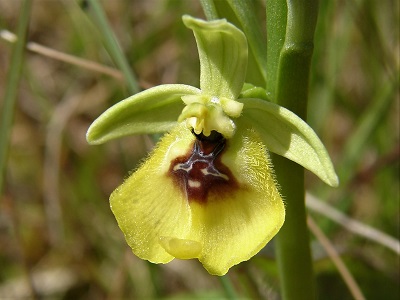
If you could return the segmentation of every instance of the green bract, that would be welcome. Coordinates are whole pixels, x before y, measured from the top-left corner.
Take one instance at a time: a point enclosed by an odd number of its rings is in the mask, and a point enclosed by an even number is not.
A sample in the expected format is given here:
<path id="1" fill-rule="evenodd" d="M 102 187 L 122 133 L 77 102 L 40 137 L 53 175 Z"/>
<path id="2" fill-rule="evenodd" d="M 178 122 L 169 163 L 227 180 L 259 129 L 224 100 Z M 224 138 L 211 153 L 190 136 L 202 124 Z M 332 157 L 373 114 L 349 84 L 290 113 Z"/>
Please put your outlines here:
<path id="1" fill-rule="evenodd" d="M 116 138 L 134 134 L 154 133 L 168 131 L 183 121 L 198 134 L 210 135 L 213 130 L 218 132 L 228 139 L 232 138 L 239 127 L 256 130 L 268 150 L 285 157 L 301 165 L 314 173 L 330 186 L 338 186 L 338 179 L 326 149 L 310 126 L 290 111 L 265 99 L 265 91 L 261 88 L 251 88 L 247 86 L 241 94 L 246 73 L 248 51 L 246 38 L 240 30 L 225 20 L 218 20 L 208 22 L 188 16 L 183 16 L 184 24 L 194 32 L 200 57 L 200 89 L 180 84 L 157 86 L 132 96 L 116 104 L 101 115 L 90 127 L 87 133 L 87 141 L 91 144 L 100 144 Z"/>
<path id="2" fill-rule="evenodd" d="M 198 48 L 200 61 L 200 88 L 203 94 L 211 97 L 215 97 L 231 99 L 237 99 L 242 89 L 246 73 L 248 53 L 247 41 L 245 35 L 239 30 L 225 20 L 219 20 L 208 22 L 193 18 L 189 16 L 183 16 L 183 21 L 186 26 L 193 30 L 196 40 Z"/>

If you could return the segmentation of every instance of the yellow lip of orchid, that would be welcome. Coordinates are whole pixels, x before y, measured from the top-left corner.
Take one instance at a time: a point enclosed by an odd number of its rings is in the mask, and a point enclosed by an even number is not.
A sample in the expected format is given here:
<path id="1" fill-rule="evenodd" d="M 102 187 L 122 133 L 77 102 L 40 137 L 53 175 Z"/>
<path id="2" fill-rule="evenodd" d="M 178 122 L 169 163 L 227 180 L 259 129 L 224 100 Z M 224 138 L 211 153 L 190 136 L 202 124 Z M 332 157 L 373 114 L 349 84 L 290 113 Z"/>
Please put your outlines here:
<path id="1" fill-rule="evenodd" d="M 284 205 L 275 181 L 269 157 L 268 150 L 291 159 L 312 171 L 332 187 L 339 183 L 326 150 L 312 129 L 298 117 L 289 111 L 266 100 L 265 91 L 260 88 L 243 87 L 247 64 L 247 41 L 243 33 L 225 20 L 207 22 L 184 15 L 183 20 L 186 26 L 193 30 L 198 47 L 200 60 L 200 89 L 182 84 L 163 85 L 152 88 L 132 96 L 111 107 L 92 123 L 87 133 L 87 141 L 92 144 L 100 144 L 112 139 L 133 134 L 168 132 L 161 140 L 144 163 L 113 192 L 110 198 L 110 205 L 127 242 L 137 256 L 155 263 L 166 263 L 175 258 L 184 259 L 197 258 L 211 274 L 223 275 L 234 265 L 249 259 L 262 249 L 281 228 L 285 217 Z"/>
<path id="2" fill-rule="evenodd" d="M 250 258 L 265 246 L 268 241 L 277 233 L 284 221 L 284 205 L 276 186 L 270 162 L 265 148 L 256 133 L 252 130 L 238 128 L 238 138 L 227 140 L 215 132 L 208 137 L 202 136 L 197 138 L 181 123 L 161 140 L 147 161 L 112 194 L 110 200 L 111 208 L 126 239 L 136 255 L 155 263 L 166 263 L 174 258 L 185 259 L 198 258 L 211 274 L 224 275 L 232 266 Z"/>

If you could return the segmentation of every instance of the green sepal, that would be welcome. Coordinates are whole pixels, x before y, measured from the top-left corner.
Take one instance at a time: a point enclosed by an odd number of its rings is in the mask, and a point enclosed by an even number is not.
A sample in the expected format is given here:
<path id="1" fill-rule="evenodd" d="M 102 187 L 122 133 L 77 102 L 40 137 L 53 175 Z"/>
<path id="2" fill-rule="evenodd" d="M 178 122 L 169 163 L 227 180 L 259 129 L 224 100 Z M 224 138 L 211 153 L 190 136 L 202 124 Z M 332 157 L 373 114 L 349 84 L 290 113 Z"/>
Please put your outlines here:
<path id="1" fill-rule="evenodd" d="M 136 134 L 150 134 L 168 131 L 174 127 L 177 123 L 177 119 L 185 106 L 181 98 L 182 96 L 199 94 L 200 90 L 191 86 L 179 84 L 169 84 L 154 87 L 134 95 L 119 102 L 107 110 L 95 120 L 89 128 L 86 137 L 87 141 L 91 144 L 100 144 L 119 137 Z"/>
<path id="2" fill-rule="evenodd" d="M 310 126 L 295 114 L 283 107 L 265 100 L 252 98 L 239 99 L 244 105 L 241 117 L 237 119 L 235 123 L 239 126 L 243 126 L 255 129 L 260 135 L 267 148 L 272 152 L 285 157 L 301 165 L 318 176 L 323 181 L 329 185 L 334 187 L 338 186 L 339 181 L 328 153 L 324 146 L 316 134 Z"/>
<path id="3" fill-rule="evenodd" d="M 200 88 L 203 94 L 213 97 L 235 99 L 239 96 L 246 75 L 248 52 L 247 40 L 242 31 L 224 19 L 207 22 L 184 14 L 183 19 L 184 24 L 189 28 L 193 30 L 196 40 L 200 59 Z"/>

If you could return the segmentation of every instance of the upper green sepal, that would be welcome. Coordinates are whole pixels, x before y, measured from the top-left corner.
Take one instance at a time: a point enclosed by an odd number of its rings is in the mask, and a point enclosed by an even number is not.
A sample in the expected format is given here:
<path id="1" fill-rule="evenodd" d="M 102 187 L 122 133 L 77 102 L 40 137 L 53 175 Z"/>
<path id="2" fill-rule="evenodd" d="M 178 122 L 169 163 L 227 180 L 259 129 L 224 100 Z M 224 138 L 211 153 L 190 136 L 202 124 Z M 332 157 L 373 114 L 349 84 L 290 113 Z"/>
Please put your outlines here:
<path id="1" fill-rule="evenodd" d="M 193 30 L 196 40 L 199 53 L 200 63 L 200 88 L 203 93 L 212 97 L 235 99 L 239 96 L 241 90 L 245 79 L 247 66 L 248 52 L 247 40 L 243 32 L 232 24 L 223 19 L 211 21 L 206 21 L 188 16 L 184 14 L 183 19 L 184 24 L 189 28 Z"/>
<path id="2" fill-rule="evenodd" d="M 94 121 L 89 128 L 86 136 L 87 140 L 90 144 L 100 144 L 116 138 L 134 134 L 149 134 L 170 131 L 177 123 L 177 117 L 185 106 L 181 98 L 183 96 L 200 94 L 200 90 L 191 86 L 179 84 L 167 84 L 154 87 L 139 93 L 119 102 L 107 110 Z"/>
<path id="3" fill-rule="evenodd" d="M 250 98 L 242 98 L 238 100 L 245 104 L 244 106 L 241 117 L 236 120 L 237 127 L 241 126 L 253 128 L 259 133 L 266 146 L 270 151 L 287 158 L 301 165 L 315 174 L 322 180 L 329 185 L 334 187 L 338 186 L 339 181 L 328 153 L 321 141 L 311 127 L 299 117 L 285 108 L 278 105 L 262 99 Z"/>

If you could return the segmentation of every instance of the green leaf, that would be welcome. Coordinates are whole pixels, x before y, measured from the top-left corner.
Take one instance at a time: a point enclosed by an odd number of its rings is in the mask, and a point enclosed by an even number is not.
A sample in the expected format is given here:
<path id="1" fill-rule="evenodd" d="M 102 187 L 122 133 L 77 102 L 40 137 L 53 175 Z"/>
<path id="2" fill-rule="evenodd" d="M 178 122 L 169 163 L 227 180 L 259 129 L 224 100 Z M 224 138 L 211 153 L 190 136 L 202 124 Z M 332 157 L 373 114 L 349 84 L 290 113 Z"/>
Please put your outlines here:
<path id="1" fill-rule="evenodd" d="M 154 87 L 140 93 L 134 95 L 116 104 L 107 110 L 95 120 L 89 128 L 86 136 L 87 140 L 90 144 L 100 144 L 119 137 L 136 134 L 148 134 L 164 132 L 169 130 L 176 125 L 178 117 L 184 107 L 185 106 L 180 96 L 200 94 L 200 90 L 191 86 L 179 84 L 169 84 Z"/>
<path id="2" fill-rule="evenodd" d="M 18 92 L 19 83 L 23 67 L 23 63 L 25 51 L 26 39 L 28 31 L 32 5 L 32 1 L 22 1 L 20 9 L 20 14 L 18 20 L 17 34 L 18 38 L 11 52 L 10 65 L 7 77 L 7 81 L 4 86 L 5 92 L 4 99 L 2 98 L 0 116 L 0 194 L 2 194 L 3 185 L 5 178 L 5 174 L 7 162 L 7 157 L 9 149 L 14 113 Z"/>
<path id="3" fill-rule="evenodd" d="M 224 19 L 212 21 L 208 22 L 185 15 L 182 20 L 186 26 L 194 31 L 200 59 L 200 86 L 202 93 L 214 97 L 224 97 L 230 99 L 236 99 L 240 93 L 246 75 L 248 52 L 247 41 L 245 35 L 236 27 Z"/>
<path id="4" fill-rule="evenodd" d="M 329 156 L 324 146 L 316 134 L 310 126 L 295 114 L 285 108 L 270 102 L 261 99 L 251 98 L 238 99 L 244 104 L 242 116 L 234 122 L 239 126 L 243 126 L 253 128 L 259 133 L 268 149 L 272 152 L 285 157 L 299 164 L 317 175 L 322 180 L 329 185 L 335 187 L 339 184 L 338 179 Z"/>

